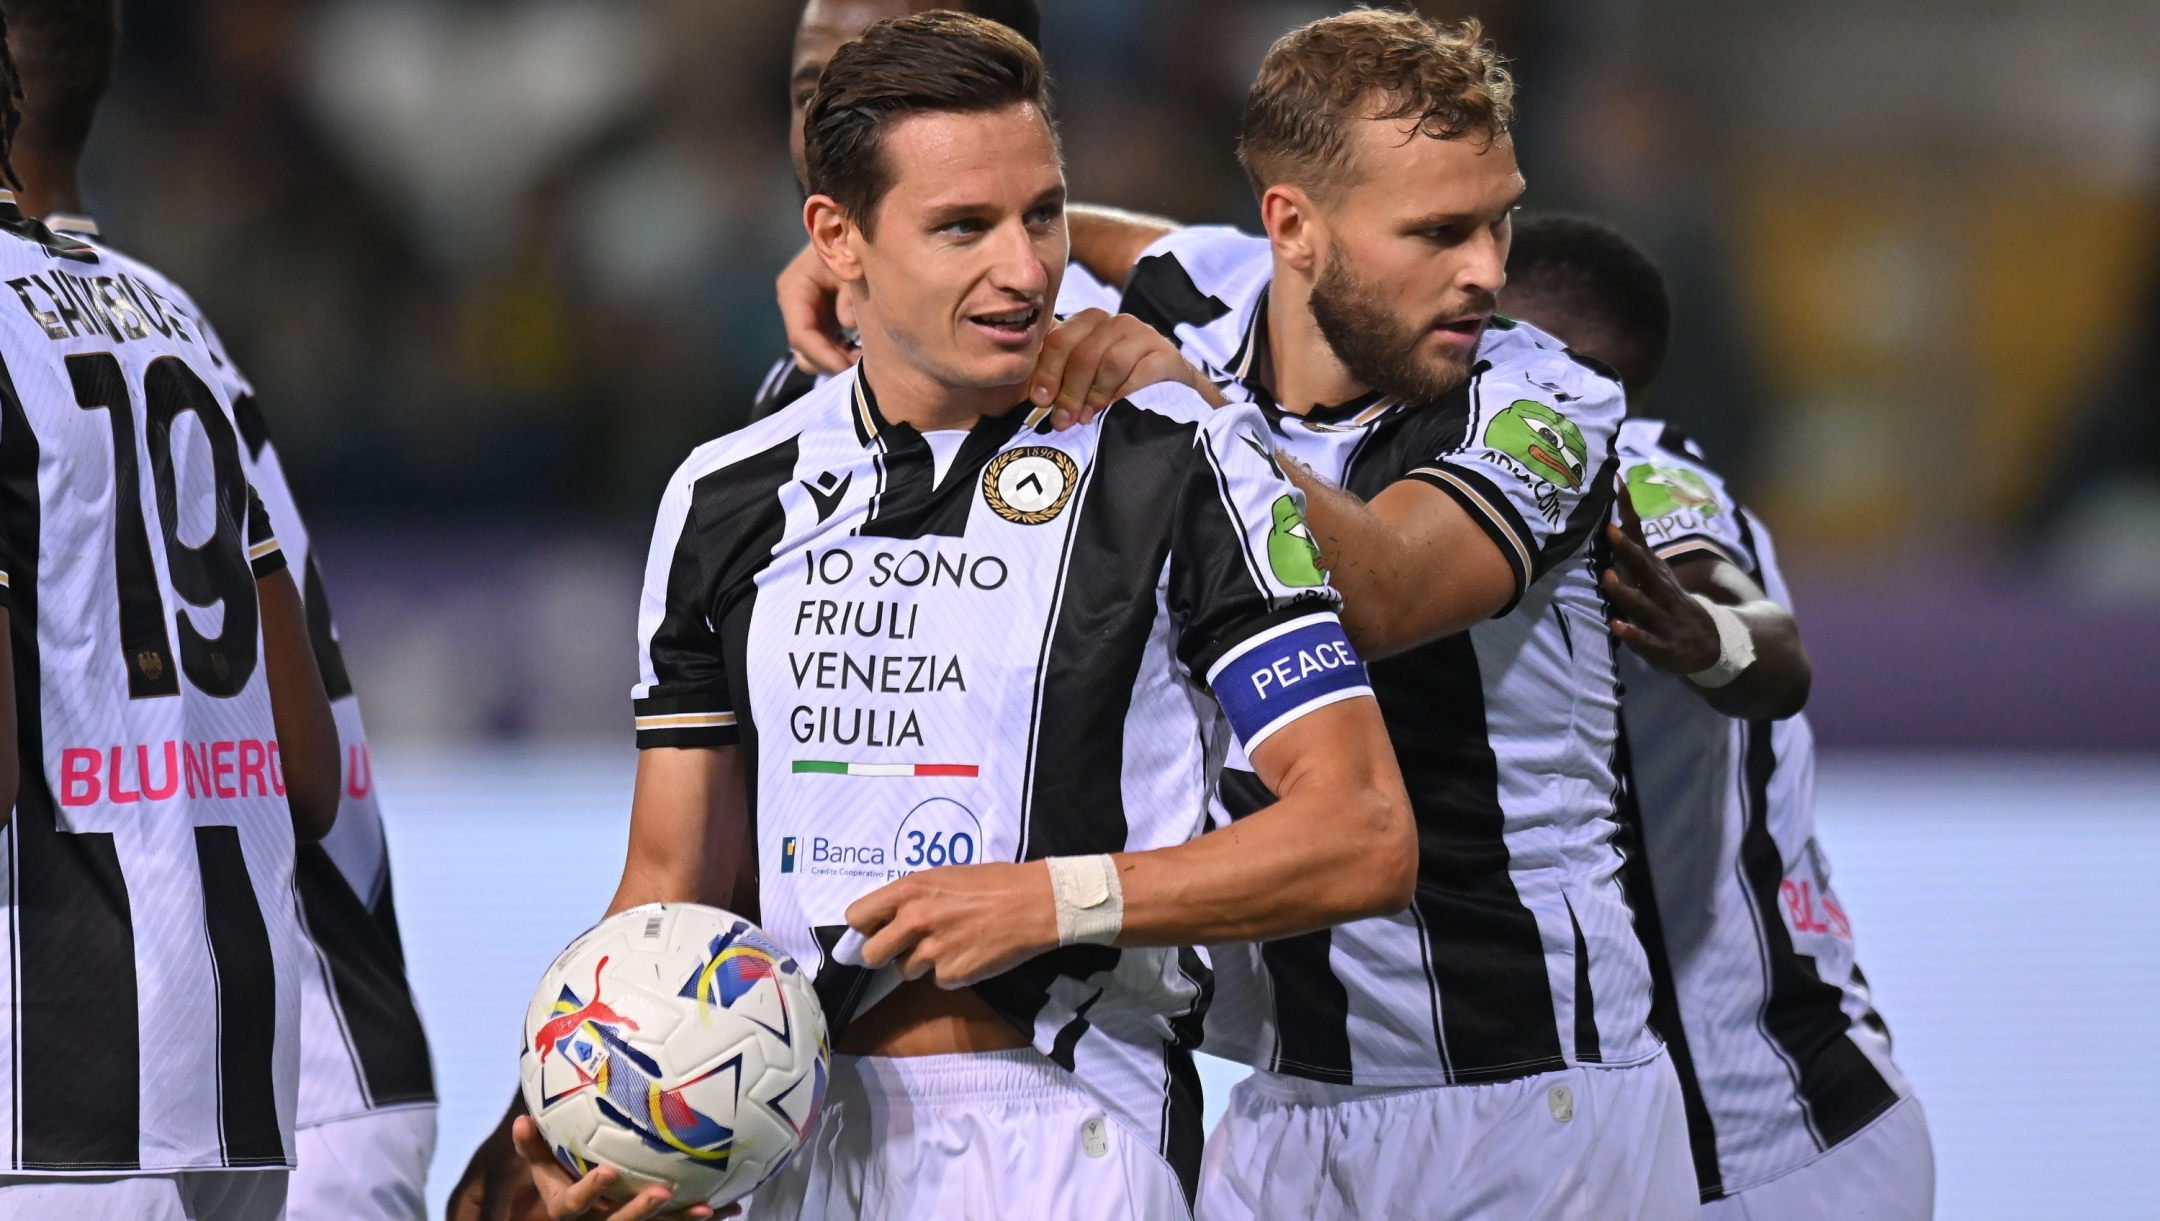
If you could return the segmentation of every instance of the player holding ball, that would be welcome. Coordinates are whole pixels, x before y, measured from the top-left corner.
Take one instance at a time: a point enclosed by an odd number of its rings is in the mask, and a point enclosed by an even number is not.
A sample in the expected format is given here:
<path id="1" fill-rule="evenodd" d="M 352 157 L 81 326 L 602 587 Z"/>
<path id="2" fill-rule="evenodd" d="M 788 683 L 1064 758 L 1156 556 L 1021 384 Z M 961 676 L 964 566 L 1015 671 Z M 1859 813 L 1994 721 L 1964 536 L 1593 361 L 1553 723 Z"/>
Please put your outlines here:
<path id="1" fill-rule="evenodd" d="M 1191 1061 L 1210 980 L 1192 945 L 1280 937 L 1401 910 L 1411 895 L 1416 850 L 1406 798 L 1378 711 L 1257 410 L 1211 406 L 1212 388 L 1163 341 L 1122 397 L 1091 424 L 1058 432 L 1026 393 L 1067 259 L 1063 173 L 1039 55 L 1011 30 L 964 14 L 932 13 L 881 23 L 834 55 L 806 115 L 807 230 L 860 322 L 862 361 L 772 417 L 694 451 L 664 494 L 640 611 L 639 759 L 627 866 L 611 912 L 651 903 L 716 902 L 759 919 L 779 949 L 811 974 L 838 1052 L 817 1132 L 750 1204 L 752 1216 L 1112 1218 L 1185 1215 L 1200 1171 L 1199 1082 Z M 607 1168 L 576 1182 L 523 1117 L 516 1137 L 551 1216 L 649 1217 L 670 1205 L 661 1185 L 611 1209 Z M 1208 776 L 1234 743 L 1281 801 L 1225 830 L 1205 835 Z"/>

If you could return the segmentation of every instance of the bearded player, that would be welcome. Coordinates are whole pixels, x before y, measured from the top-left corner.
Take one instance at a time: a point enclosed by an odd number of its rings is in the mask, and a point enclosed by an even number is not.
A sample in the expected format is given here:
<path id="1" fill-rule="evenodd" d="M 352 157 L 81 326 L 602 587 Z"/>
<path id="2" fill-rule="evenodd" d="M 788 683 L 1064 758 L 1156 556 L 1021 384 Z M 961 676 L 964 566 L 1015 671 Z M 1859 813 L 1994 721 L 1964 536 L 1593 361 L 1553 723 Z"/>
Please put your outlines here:
<path id="1" fill-rule="evenodd" d="M 286 1204 L 291 1220 L 409 1221 L 423 1215 L 425 1179 L 434 1144 L 434 1097 L 427 1043 L 405 979 L 386 848 L 359 708 L 336 635 L 318 562 L 251 388 L 198 315 L 193 321 L 233 406 L 243 473 L 265 502 L 304 598 L 309 642 L 337 724 L 343 772 L 335 827 L 321 843 L 300 845 L 294 867 L 311 952 L 300 979 L 302 1052 L 295 1141 L 298 1163 Z M 24 119 L 16 138 L 24 209 L 61 234 L 96 240 L 100 229 L 83 208 L 76 170 L 117 53 L 120 18 L 114 0 L 0 0 L 24 80 Z M 153 280 L 156 274 L 109 250 L 105 258 Z"/>
<path id="2" fill-rule="evenodd" d="M 1696 1211 L 1682 1098 L 1673 1065 L 1650 1025 L 1651 977 L 1619 875 L 1620 746 L 1616 649 L 1600 587 L 1623 394 L 1610 370 L 1542 332 L 1495 315 L 1521 182 L 1509 133 L 1513 84 L 1476 32 L 1398 13 L 1358 10 L 1295 30 L 1272 48 L 1248 99 L 1240 154 L 1260 198 L 1266 237 L 1197 228 L 1162 236 L 1131 271 L 1123 307 L 1174 339 L 1228 396 L 1261 406 L 1309 504 L 1308 522 L 1344 598 L 1344 624 L 1366 656 L 1420 827 L 1420 886 L 1408 913 L 1255 945 L 1213 947 L 1218 987 L 1207 1047 L 1255 1066 L 1210 1142 L 1202 1216 L 1679 1217 Z M 1038 372 L 1037 394 L 1085 412 L 1100 397 L 1095 373 L 1052 338 Z M 1220 784 L 1225 816 L 1239 821 L 1269 807 L 1274 794 L 1233 759 Z"/>
<path id="3" fill-rule="evenodd" d="M 1704 1215 L 1717 1221 L 1923 1221 L 1933 1215 L 1933 1155 L 1922 1105 L 1891 1059 L 1889 1035 L 1854 956 L 1852 925 L 1834 893 L 1813 819 L 1814 739 L 1802 712 L 1811 674 L 1769 533 L 1688 438 L 1667 422 L 1630 415 L 1619 435 L 1623 498 L 1609 534 L 1614 565 L 1604 577 L 1623 653 L 1623 716 L 1633 764 L 1635 816 L 1646 852 L 1630 863 L 1640 930 L 1659 974 L 1658 1023 L 1681 1076 Z M 1671 312 L 1657 267 L 1615 230 L 1583 219 L 1548 218 L 1518 223 L 1501 307 L 1617 370 L 1634 405 L 1654 382 L 1665 354 Z"/>
<path id="4" fill-rule="evenodd" d="M 1210 408 L 1199 374 L 1158 339 L 1155 384 L 1062 434 L 1025 394 L 1065 266 L 1064 181 L 1039 56 L 1010 30 L 963 14 L 929 13 L 881 23 L 834 54 L 804 120 L 810 184 L 804 225 L 858 313 L 863 360 L 773 417 L 694 451 L 662 499 L 640 616 L 639 774 L 617 910 L 652 901 L 756 901 L 765 928 L 813 973 L 837 1052 L 823 1119 L 789 1168 L 752 1197 L 758 1218 L 1114 1218 L 1184 1214 L 1199 1175 L 1198 1079 L 1190 1061 L 1208 991 L 1194 942 L 1287 936 L 1401 908 L 1411 884 L 1412 828 L 1380 722 L 1257 411 Z M 1211 761 L 1235 742 L 1283 800 L 1232 829 L 1204 835 Z M 517 1120 L 518 1142 L 555 1217 L 588 1209 L 613 1172 L 572 1183 L 529 1119 Z M 871 604 L 906 617 L 906 651 L 932 661 L 921 682 L 862 626 Z M 975 863 L 939 865 L 905 843 L 967 844 Z M 651 1190 L 612 1216 L 645 1216 L 667 1198 Z"/>

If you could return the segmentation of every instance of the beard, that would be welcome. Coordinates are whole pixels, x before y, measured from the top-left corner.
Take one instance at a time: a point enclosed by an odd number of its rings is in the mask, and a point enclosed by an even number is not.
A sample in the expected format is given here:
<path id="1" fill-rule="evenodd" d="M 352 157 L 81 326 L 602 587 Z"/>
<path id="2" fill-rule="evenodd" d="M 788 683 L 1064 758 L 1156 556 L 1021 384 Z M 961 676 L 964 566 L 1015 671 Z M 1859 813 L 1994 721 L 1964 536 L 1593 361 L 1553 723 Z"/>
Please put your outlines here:
<path id="1" fill-rule="evenodd" d="M 1470 363 L 1421 357 L 1417 349 L 1426 334 L 1426 327 L 1404 321 L 1384 304 L 1378 291 L 1354 272 L 1346 259 L 1332 250 L 1310 293 L 1310 309 L 1327 343 L 1354 379 L 1372 389 L 1415 404 L 1433 401 L 1461 387 L 1468 380 Z M 1489 308 L 1490 302 L 1474 303 Z"/>

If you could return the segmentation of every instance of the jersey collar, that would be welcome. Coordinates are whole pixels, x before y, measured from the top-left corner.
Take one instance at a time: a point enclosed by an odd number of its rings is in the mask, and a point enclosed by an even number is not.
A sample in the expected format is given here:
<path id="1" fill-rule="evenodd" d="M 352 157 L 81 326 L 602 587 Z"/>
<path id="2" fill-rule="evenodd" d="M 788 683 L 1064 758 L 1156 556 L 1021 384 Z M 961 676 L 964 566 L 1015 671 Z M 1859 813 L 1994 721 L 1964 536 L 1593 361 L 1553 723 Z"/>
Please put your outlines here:
<path id="1" fill-rule="evenodd" d="M 54 232 L 80 237 L 96 238 L 101 236 L 99 223 L 88 214 L 65 213 L 54 213 L 45 218 L 46 227 Z"/>
<path id="2" fill-rule="evenodd" d="M 885 419 L 877 405 L 874 393 L 864 375 L 862 363 L 859 359 L 854 368 L 854 383 L 851 393 L 853 423 L 858 442 L 866 447 L 897 428 L 907 428 L 910 433 L 916 432 L 911 426 L 892 424 Z M 1019 431 L 1046 431 L 1051 408 L 1047 406 L 1038 407 L 1023 401 L 1002 416 L 983 418 L 976 426 L 976 432 L 993 421 L 1004 421 L 1023 408 L 1027 409 L 1016 426 L 1006 431 L 1006 435 Z"/>

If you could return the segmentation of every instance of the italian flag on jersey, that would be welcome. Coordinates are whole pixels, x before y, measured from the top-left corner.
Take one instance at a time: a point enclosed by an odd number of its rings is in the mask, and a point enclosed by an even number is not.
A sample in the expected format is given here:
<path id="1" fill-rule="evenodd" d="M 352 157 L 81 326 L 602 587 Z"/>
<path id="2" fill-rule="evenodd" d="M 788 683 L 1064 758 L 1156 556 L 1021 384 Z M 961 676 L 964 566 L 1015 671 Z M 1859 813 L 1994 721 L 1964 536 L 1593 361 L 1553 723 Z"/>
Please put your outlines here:
<path id="1" fill-rule="evenodd" d="M 978 775 L 978 766 L 971 764 L 933 763 L 855 763 L 819 760 L 794 760 L 791 769 L 796 774 L 813 773 L 873 777 L 920 777 L 933 776 L 974 777 Z"/>

